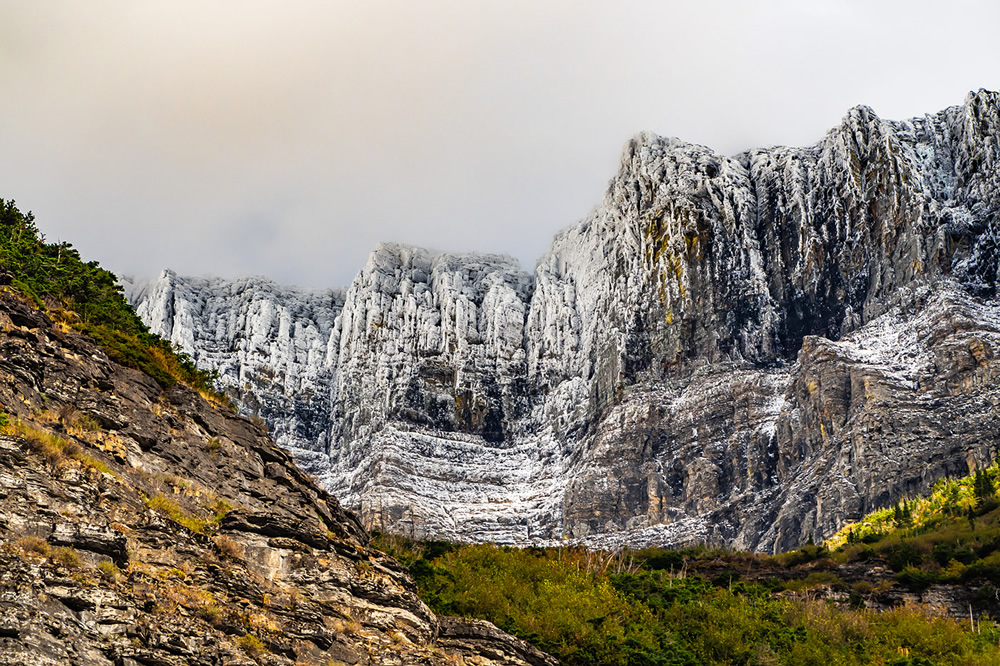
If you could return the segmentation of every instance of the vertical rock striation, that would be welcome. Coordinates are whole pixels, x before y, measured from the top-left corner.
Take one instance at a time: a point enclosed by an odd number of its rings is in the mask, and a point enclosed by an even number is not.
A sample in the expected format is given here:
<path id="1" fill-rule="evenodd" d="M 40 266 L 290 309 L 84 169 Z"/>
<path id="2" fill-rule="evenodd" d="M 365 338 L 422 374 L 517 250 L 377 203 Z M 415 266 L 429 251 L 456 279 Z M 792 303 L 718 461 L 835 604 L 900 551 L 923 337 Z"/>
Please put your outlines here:
<path id="1" fill-rule="evenodd" d="M 326 458 L 330 450 L 329 429 L 332 410 L 330 396 L 331 370 L 327 359 L 336 320 L 344 304 L 344 290 L 311 291 L 278 285 L 264 278 L 249 277 L 231 281 L 218 279 L 179 277 L 168 269 L 153 283 L 122 280 L 128 296 L 152 331 L 189 353 L 198 366 L 218 371 L 219 381 L 234 398 L 244 414 L 265 418 L 277 443 L 294 454 L 299 465 L 313 474 L 326 468 Z"/>
<path id="2" fill-rule="evenodd" d="M 859 106 L 813 147 L 759 149 L 726 158 L 707 148 L 644 133 L 629 142 L 601 205 L 584 221 L 560 233 L 530 276 L 507 257 L 437 253 L 398 245 L 380 244 L 342 299 L 274 287 L 261 295 L 254 281 L 198 281 L 167 274 L 149 285 L 130 285 L 131 299 L 152 328 L 186 347 L 204 367 L 216 367 L 249 412 L 259 410 L 281 441 L 321 475 L 335 495 L 373 521 L 436 536 L 516 542 L 574 537 L 603 544 L 715 542 L 756 549 L 782 549 L 833 531 L 841 522 L 994 457 L 1000 424 L 995 376 L 1000 342 L 997 266 L 1000 255 L 1000 114 L 997 93 L 978 91 L 957 107 L 911 121 L 887 121 Z M 251 310 L 254 303 L 279 301 L 274 311 Z M 263 366 L 285 372 L 271 380 Z"/>

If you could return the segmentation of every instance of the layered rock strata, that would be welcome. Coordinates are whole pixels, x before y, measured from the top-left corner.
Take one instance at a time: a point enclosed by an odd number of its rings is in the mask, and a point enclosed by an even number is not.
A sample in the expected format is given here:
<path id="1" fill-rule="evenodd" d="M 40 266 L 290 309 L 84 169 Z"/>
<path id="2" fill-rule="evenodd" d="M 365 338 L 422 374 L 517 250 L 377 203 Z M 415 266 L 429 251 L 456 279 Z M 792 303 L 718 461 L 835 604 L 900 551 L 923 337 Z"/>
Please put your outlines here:
<path id="1" fill-rule="evenodd" d="M 311 436 L 284 443 L 293 450 L 324 452 L 304 459 L 335 495 L 370 522 L 425 535 L 519 543 L 573 539 L 608 545 L 705 541 L 759 550 L 785 549 L 830 533 L 841 523 L 994 457 L 1000 423 L 996 382 L 998 339 L 997 266 L 1000 255 L 1000 114 L 997 93 L 981 91 L 941 113 L 899 122 L 880 119 L 867 107 L 856 107 L 814 147 L 756 149 L 729 158 L 703 147 L 645 133 L 630 141 L 602 202 L 588 218 L 560 233 L 530 275 L 506 257 L 446 254 L 389 244 L 380 245 L 348 290 L 329 328 L 303 315 L 300 330 L 329 330 L 322 347 L 298 368 L 323 386 Z M 221 326 L 219 309 L 245 310 L 246 294 L 233 298 L 224 282 L 203 292 L 196 282 L 168 274 L 149 285 L 130 285 L 131 299 L 153 328 L 183 346 L 205 367 L 222 367 L 208 352 L 221 340 L 245 340 L 248 330 L 292 330 L 240 315 Z M 278 381 L 241 394 L 246 410 L 261 402 L 298 399 Z M 289 432 L 290 414 L 264 414 L 275 432 Z M 228 356 L 241 373 L 257 373 L 256 360 Z"/>
<path id="2" fill-rule="evenodd" d="M 269 439 L 265 429 L 181 386 L 164 390 L 147 375 L 115 365 L 93 341 L 55 326 L 46 316 L 8 294 L 0 293 L 0 402 L 3 424 L 0 439 L 0 663 L 21 666 L 76 664 L 119 666 L 164 665 L 455 664 L 546 665 L 555 661 L 485 622 L 436 617 L 418 597 L 413 583 L 400 563 L 371 548 L 360 521 L 292 464 L 291 457 Z"/>

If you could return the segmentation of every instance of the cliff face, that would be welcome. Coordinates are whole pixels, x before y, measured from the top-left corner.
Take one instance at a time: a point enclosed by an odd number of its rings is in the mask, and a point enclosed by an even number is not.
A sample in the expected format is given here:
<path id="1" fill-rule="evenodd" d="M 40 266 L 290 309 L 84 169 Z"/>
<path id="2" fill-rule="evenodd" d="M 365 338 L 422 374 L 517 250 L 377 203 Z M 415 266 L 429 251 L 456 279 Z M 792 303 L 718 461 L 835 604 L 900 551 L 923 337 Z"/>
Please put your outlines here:
<path id="1" fill-rule="evenodd" d="M 238 388 L 245 408 L 307 395 L 317 407 L 305 417 L 274 410 L 262 414 L 290 450 L 325 452 L 302 458 L 343 502 L 362 511 L 364 519 L 436 536 L 515 542 L 572 537 L 609 544 L 705 540 L 758 549 L 783 549 L 830 532 L 841 522 L 994 456 L 998 429 L 996 375 L 998 344 L 997 267 L 1000 246 L 997 94 L 980 90 L 959 107 L 904 122 L 884 121 L 864 106 L 854 109 L 819 144 L 806 148 L 771 148 L 725 157 L 706 148 L 642 133 L 630 142 L 601 205 L 583 222 L 561 233 L 530 276 L 504 257 L 445 254 L 381 244 L 328 319 L 297 305 L 318 296 L 301 294 L 282 303 L 247 283 L 200 283 L 168 274 L 150 285 L 131 285 L 132 299 L 152 328 L 186 347 L 203 367 L 226 367 L 222 381 Z M 317 378 L 304 395 L 280 381 L 241 387 L 230 377 L 260 373 L 260 359 L 215 353 L 224 338 L 239 346 L 263 329 L 272 331 L 257 346 L 314 347 L 315 355 L 295 354 L 301 376 Z M 295 328 L 249 312 L 254 299 L 272 299 Z M 240 312 L 219 325 L 221 310 Z"/>
<path id="2" fill-rule="evenodd" d="M 9 294 L 0 293 L 0 401 L 3 413 L 0 441 L 0 664 L 37 665 L 72 664 L 131 666 L 142 664 L 401 664 L 405 663 L 552 664 L 552 659 L 484 622 L 435 617 L 420 599 L 403 566 L 372 548 L 357 518 L 302 473 L 268 437 L 265 429 L 179 385 L 166 391 L 146 375 L 114 364 L 89 338 L 68 332 Z"/>
<path id="3" fill-rule="evenodd" d="M 125 282 L 138 314 L 154 332 L 193 354 L 200 366 L 217 370 L 221 381 L 246 412 L 264 418 L 271 426 L 271 435 L 277 443 L 294 454 L 299 466 L 311 474 L 323 470 L 329 445 L 331 406 L 329 398 L 330 372 L 327 355 L 334 323 L 344 304 L 343 290 L 309 291 L 277 285 L 267 279 L 249 278 L 234 281 L 200 278 L 179 278 L 168 270 L 156 283 L 135 285 Z"/>

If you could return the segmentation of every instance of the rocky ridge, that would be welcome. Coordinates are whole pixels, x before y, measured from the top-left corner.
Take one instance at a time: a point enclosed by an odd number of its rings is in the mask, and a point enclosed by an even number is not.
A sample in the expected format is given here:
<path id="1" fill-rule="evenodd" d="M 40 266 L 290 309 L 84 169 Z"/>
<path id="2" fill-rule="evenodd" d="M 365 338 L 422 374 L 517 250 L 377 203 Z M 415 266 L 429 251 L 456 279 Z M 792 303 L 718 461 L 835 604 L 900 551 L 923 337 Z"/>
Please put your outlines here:
<path id="1" fill-rule="evenodd" d="M 957 107 L 910 121 L 883 121 L 869 107 L 856 107 L 814 147 L 757 149 L 727 158 L 707 148 L 645 133 L 629 141 L 602 203 L 588 218 L 561 233 L 530 275 L 505 256 L 447 254 L 390 244 L 381 245 L 335 307 L 315 321 L 298 303 L 261 294 L 249 283 L 207 285 L 168 273 L 150 284 L 129 284 L 130 299 L 153 329 L 184 346 L 203 367 L 224 367 L 223 384 L 240 392 L 244 410 L 301 399 L 286 381 L 266 382 L 272 364 L 242 353 L 217 354 L 227 344 L 244 350 L 254 330 L 257 349 L 293 348 L 272 362 L 316 380 L 304 395 L 317 406 L 309 415 L 258 412 L 338 498 L 369 522 L 425 535 L 519 543 L 576 539 L 604 545 L 707 541 L 755 550 L 782 550 L 831 533 L 846 520 L 930 487 L 938 477 L 965 472 L 995 456 L 1000 423 L 996 382 L 1000 313 L 996 290 L 1000 240 L 999 95 L 978 91 Z M 276 303 L 267 313 L 251 315 L 250 304 L 263 297 Z M 235 377 L 264 376 L 265 380 L 240 388 Z"/>
<path id="2" fill-rule="evenodd" d="M 143 373 L 116 365 L 91 339 L 71 332 L 12 295 L 0 292 L 0 592 L 0 665 L 107 664 L 117 666 L 203 664 L 552 664 L 552 659 L 485 622 L 436 617 L 418 597 L 404 567 L 371 547 L 359 521 L 294 465 L 290 456 L 270 440 L 264 428 L 180 385 L 166 390 Z"/>

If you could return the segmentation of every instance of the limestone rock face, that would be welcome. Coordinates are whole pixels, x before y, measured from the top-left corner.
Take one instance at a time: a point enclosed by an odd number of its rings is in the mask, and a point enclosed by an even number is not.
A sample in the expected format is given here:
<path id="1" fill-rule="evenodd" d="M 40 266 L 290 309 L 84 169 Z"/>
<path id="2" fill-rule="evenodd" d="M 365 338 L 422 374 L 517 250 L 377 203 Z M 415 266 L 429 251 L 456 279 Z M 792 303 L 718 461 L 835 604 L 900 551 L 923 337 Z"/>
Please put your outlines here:
<path id="1" fill-rule="evenodd" d="M 295 466 L 290 455 L 272 442 L 264 428 L 180 385 L 165 391 L 147 375 L 116 365 L 89 338 L 65 331 L 11 294 L 0 293 L 0 402 L 5 416 L 0 441 L 0 664 L 24 666 L 64 664 L 112 665 L 317 664 L 502 664 L 506 666 L 551 666 L 555 660 L 486 623 L 436 617 L 421 600 L 404 566 L 371 547 L 359 520 Z"/>
<path id="2" fill-rule="evenodd" d="M 204 278 L 181 278 L 166 270 L 156 282 L 134 284 L 126 278 L 123 282 L 141 318 L 151 324 L 151 330 L 191 354 L 198 366 L 219 372 L 219 381 L 240 405 L 243 412 L 265 419 L 271 426 L 271 435 L 279 445 L 293 453 L 300 467 L 313 474 L 325 468 L 329 444 L 331 414 L 330 387 L 332 376 L 326 359 L 335 322 L 344 304 L 344 290 L 309 291 L 277 285 L 263 278 L 248 278 L 232 281 Z"/>
<path id="3" fill-rule="evenodd" d="M 518 543 L 574 538 L 600 544 L 714 542 L 762 550 L 783 549 L 828 534 L 844 521 L 991 458 L 1000 426 L 996 381 L 998 339 L 997 266 L 1000 255 L 1000 113 L 997 94 L 979 90 L 959 106 L 909 121 L 886 121 L 858 106 L 818 144 L 805 148 L 770 147 L 729 157 L 677 140 L 642 133 L 629 142 L 602 202 L 584 221 L 561 232 L 530 275 L 505 257 L 446 254 L 389 244 L 379 246 L 344 296 L 322 312 L 297 304 L 317 302 L 319 295 L 291 291 L 283 307 L 299 316 L 283 329 L 251 317 L 246 303 L 275 298 L 246 282 L 200 281 L 166 274 L 153 283 L 129 285 L 131 299 L 151 327 L 184 347 L 205 367 L 219 368 L 247 411 L 260 413 L 278 436 L 347 505 L 361 511 L 363 520 L 425 535 Z M 261 360 L 242 352 L 250 339 L 274 353 L 316 344 L 317 353 L 272 361 L 312 382 L 303 394 L 286 379 L 238 386 L 233 377 L 260 376 Z M 257 405 L 301 401 L 303 395 L 316 407 L 301 413 L 258 410 Z M 223 328 L 212 311 L 246 311 Z M 241 351 L 218 354 L 221 337 Z M 263 340 L 252 336 L 264 329 L 278 332 Z"/>

